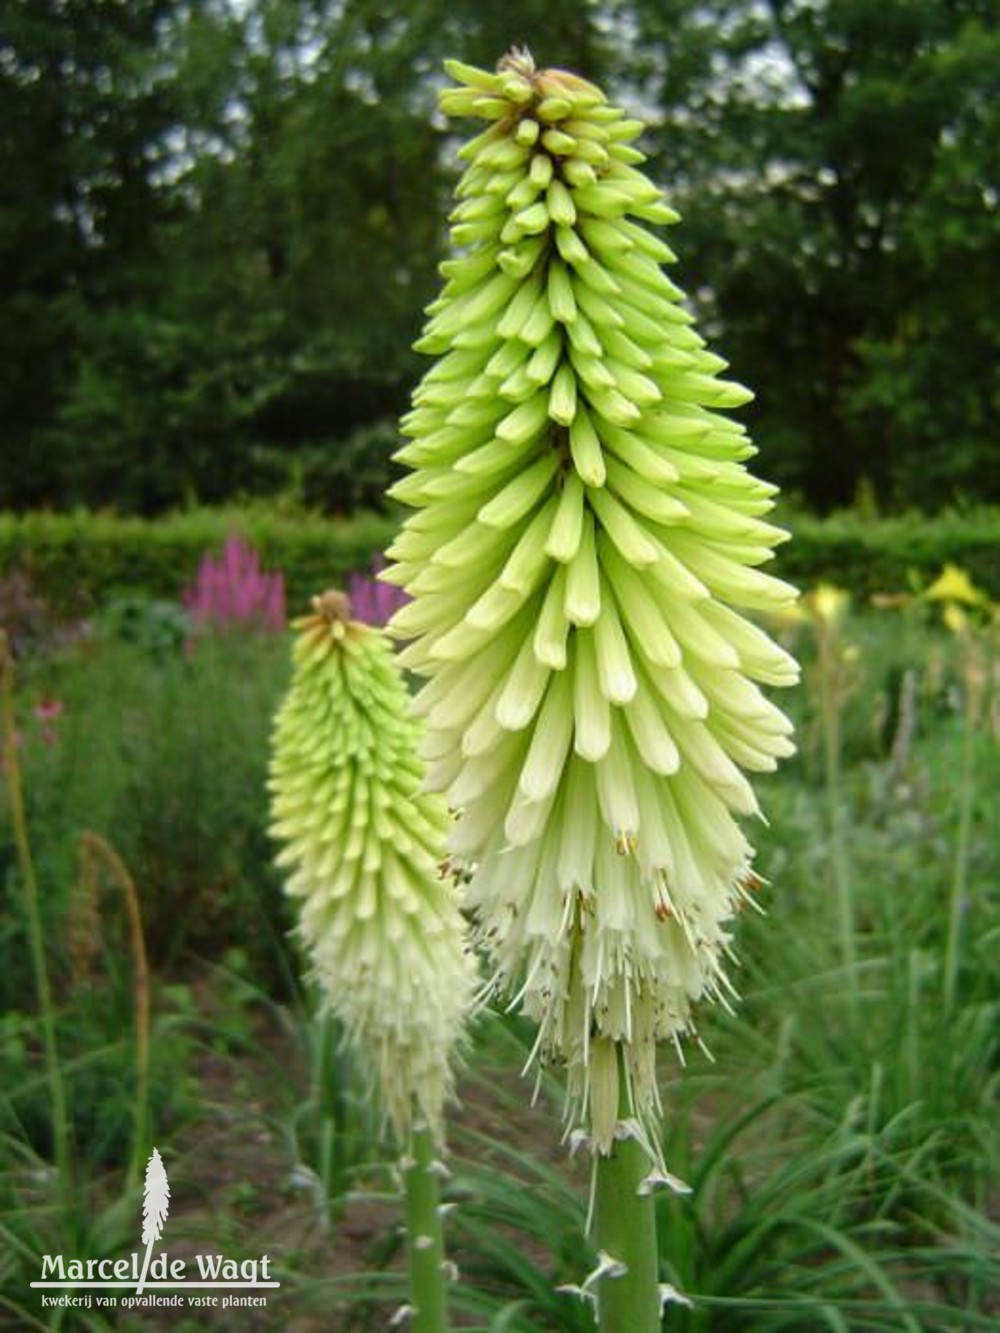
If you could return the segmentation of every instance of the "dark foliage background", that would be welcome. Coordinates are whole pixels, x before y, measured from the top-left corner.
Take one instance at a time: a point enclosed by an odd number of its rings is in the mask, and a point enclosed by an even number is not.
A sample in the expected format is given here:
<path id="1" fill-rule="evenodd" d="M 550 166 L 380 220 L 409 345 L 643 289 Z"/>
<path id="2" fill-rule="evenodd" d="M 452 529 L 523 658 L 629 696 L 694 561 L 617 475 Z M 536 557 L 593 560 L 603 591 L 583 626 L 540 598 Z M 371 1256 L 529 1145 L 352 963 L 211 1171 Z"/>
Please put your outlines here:
<path id="1" fill-rule="evenodd" d="M 446 54 L 489 65 L 513 43 L 528 43 L 539 61 L 584 71 L 649 120 L 650 170 L 685 217 L 674 237 L 682 283 L 716 345 L 759 395 L 749 417 L 765 456 L 761 470 L 822 511 L 866 495 L 884 509 L 1000 500 L 1000 454 L 993 425 L 1000 400 L 1000 36 L 992 0 L 574 0 L 415 0 L 5 0 L 0 38 L 0 451 L 0 508 L 105 504 L 148 515 L 178 504 L 287 490 L 332 513 L 375 502 L 387 477 L 395 419 L 419 370 L 410 346 L 435 286 L 455 141 L 433 106 Z"/>

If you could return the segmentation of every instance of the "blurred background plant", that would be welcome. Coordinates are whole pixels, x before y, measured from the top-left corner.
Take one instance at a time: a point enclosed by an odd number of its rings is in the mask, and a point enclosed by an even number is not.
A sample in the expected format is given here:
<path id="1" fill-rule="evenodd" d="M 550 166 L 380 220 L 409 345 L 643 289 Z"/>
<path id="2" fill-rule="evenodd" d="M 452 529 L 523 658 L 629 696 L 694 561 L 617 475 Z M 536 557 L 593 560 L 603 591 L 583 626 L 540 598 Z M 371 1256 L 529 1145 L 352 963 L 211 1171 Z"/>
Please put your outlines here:
<path id="1" fill-rule="evenodd" d="M 286 625 L 284 580 L 280 572 L 266 573 L 262 570 L 258 553 L 237 534 L 233 534 L 226 540 L 218 561 L 208 554 L 202 558 L 194 584 L 182 591 L 181 601 L 196 631 L 221 633 L 232 630 L 283 633 Z"/>
<path id="2" fill-rule="evenodd" d="M 369 572 L 352 574 L 347 581 L 347 591 L 354 617 L 362 622 L 377 626 L 384 626 L 395 611 L 407 601 L 406 594 L 397 586 L 380 581 L 379 574 L 385 566 L 384 557 L 380 554 L 375 557 Z"/>

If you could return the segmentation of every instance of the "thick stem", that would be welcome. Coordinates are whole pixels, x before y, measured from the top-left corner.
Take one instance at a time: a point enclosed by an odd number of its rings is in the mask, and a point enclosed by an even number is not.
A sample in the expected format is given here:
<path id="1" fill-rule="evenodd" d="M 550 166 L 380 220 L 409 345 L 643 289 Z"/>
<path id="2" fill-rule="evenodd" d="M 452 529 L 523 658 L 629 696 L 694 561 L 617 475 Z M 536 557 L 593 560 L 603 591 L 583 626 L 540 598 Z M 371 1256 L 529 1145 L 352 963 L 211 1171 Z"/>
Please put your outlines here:
<path id="1" fill-rule="evenodd" d="M 598 1155 L 596 1179 L 596 1238 L 599 1250 L 623 1269 L 616 1277 L 613 1270 L 597 1282 L 599 1326 L 601 1333 L 659 1333 L 661 1325 L 658 1279 L 658 1254 L 654 1201 L 651 1191 L 639 1191 L 651 1168 L 651 1163 L 644 1149 L 633 1137 L 615 1139 L 609 1154 Z M 621 1118 L 630 1116 L 625 1081 L 621 1078 Z"/>
<path id="2" fill-rule="evenodd" d="M 416 1333 L 444 1333 L 448 1328 L 445 1261 L 438 1175 L 436 1171 L 436 1150 L 431 1132 L 425 1125 L 414 1130 L 411 1142 L 411 1157 L 404 1167 L 405 1208 L 410 1280 L 410 1304 L 413 1311 L 409 1327 Z"/>

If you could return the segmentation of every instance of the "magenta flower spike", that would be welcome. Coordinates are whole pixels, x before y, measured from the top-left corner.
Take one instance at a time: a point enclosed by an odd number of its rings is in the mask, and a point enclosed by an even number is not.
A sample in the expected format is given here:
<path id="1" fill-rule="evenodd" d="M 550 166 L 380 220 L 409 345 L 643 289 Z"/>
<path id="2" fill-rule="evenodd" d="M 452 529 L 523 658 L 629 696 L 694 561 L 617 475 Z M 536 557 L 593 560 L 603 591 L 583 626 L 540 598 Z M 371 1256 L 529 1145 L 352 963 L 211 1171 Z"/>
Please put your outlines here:
<path id="1" fill-rule="evenodd" d="M 381 580 L 380 576 L 385 567 L 385 558 L 379 553 L 372 562 L 371 574 L 353 573 L 348 577 L 348 593 L 355 618 L 364 623 L 379 627 L 386 625 L 394 613 L 410 600 L 403 590 Z"/>
<path id="2" fill-rule="evenodd" d="M 257 552 L 236 534 L 228 537 L 218 561 L 207 555 L 202 559 L 194 585 L 183 592 L 182 603 L 198 627 L 226 631 L 236 627 L 283 633 L 285 624 L 285 595 L 284 580 L 281 572 L 267 573 L 262 570 Z"/>

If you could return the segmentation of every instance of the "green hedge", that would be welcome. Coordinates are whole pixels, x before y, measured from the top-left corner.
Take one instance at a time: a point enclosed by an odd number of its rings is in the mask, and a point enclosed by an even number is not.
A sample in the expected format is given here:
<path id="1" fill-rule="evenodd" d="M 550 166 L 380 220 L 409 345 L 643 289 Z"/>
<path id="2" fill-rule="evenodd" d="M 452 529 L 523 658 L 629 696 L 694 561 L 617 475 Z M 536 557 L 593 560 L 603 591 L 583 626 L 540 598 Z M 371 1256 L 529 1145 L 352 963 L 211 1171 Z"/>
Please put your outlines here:
<path id="1" fill-rule="evenodd" d="M 289 613 L 306 609 L 311 595 L 342 583 L 348 572 L 368 568 L 373 556 L 389 544 L 398 524 L 397 518 L 368 514 L 336 521 L 300 514 L 286 514 L 255 506 L 247 509 L 198 510 L 150 520 L 84 512 L 70 514 L 32 513 L 22 515 L 0 514 L 0 577 L 19 569 L 28 576 L 32 589 L 61 611 L 83 613 L 113 595 L 140 592 L 151 597 L 175 599 L 194 578 L 204 553 L 218 553 L 228 536 L 238 534 L 256 548 L 265 569 L 284 572 Z"/>
<path id="2" fill-rule="evenodd" d="M 92 513 L 0 515 L 0 578 L 18 569 L 27 574 L 35 591 L 60 610 L 81 613 L 117 593 L 140 591 L 154 597 L 175 598 L 193 578 L 204 552 L 217 552 L 229 534 L 238 532 L 260 552 L 265 569 L 282 569 L 286 579 L 290 612 L 304 608 L 313 593 L 342 582 L 348 572 L 362 569 L 391 542 L 398 518 L 364 513 L 348 520 L 332 520 L 256 506 L 242 509 L 192 511 L 151 521 Z M 780 548 L 773 570 L 806 588 L 822 578 L 848 588 L 861 599 L 875 592 L 901 591 L 933 579 L 947 560 L 963 566 L 977 584 L 1000 600 L 1000 510 L 983 509 L 963 515 L 913 516 L 877 520 L 850 513 L 823 519 L 785 514 L 778 519 L 794 532 L 794 540 Z"/>
<path id="3" fill-rule="evenodd" d="M 823 519 L 785 514 L 778 519 L 793 533 L 793 540 L 780 547 L 774 570 L 804 588 L 822 579 L 849 589 L 859 599 L 867 599 L 871 594 L 910 591 L 932 582 L 947 561 L 962 566 L 978 586 L 1000 601 L 1000 508 L 983 508 L 964 513 L 945 513 L 932 517 L 916 514 L 887 518 L 870 518 L 854 512 L 836 514 Z"/>

